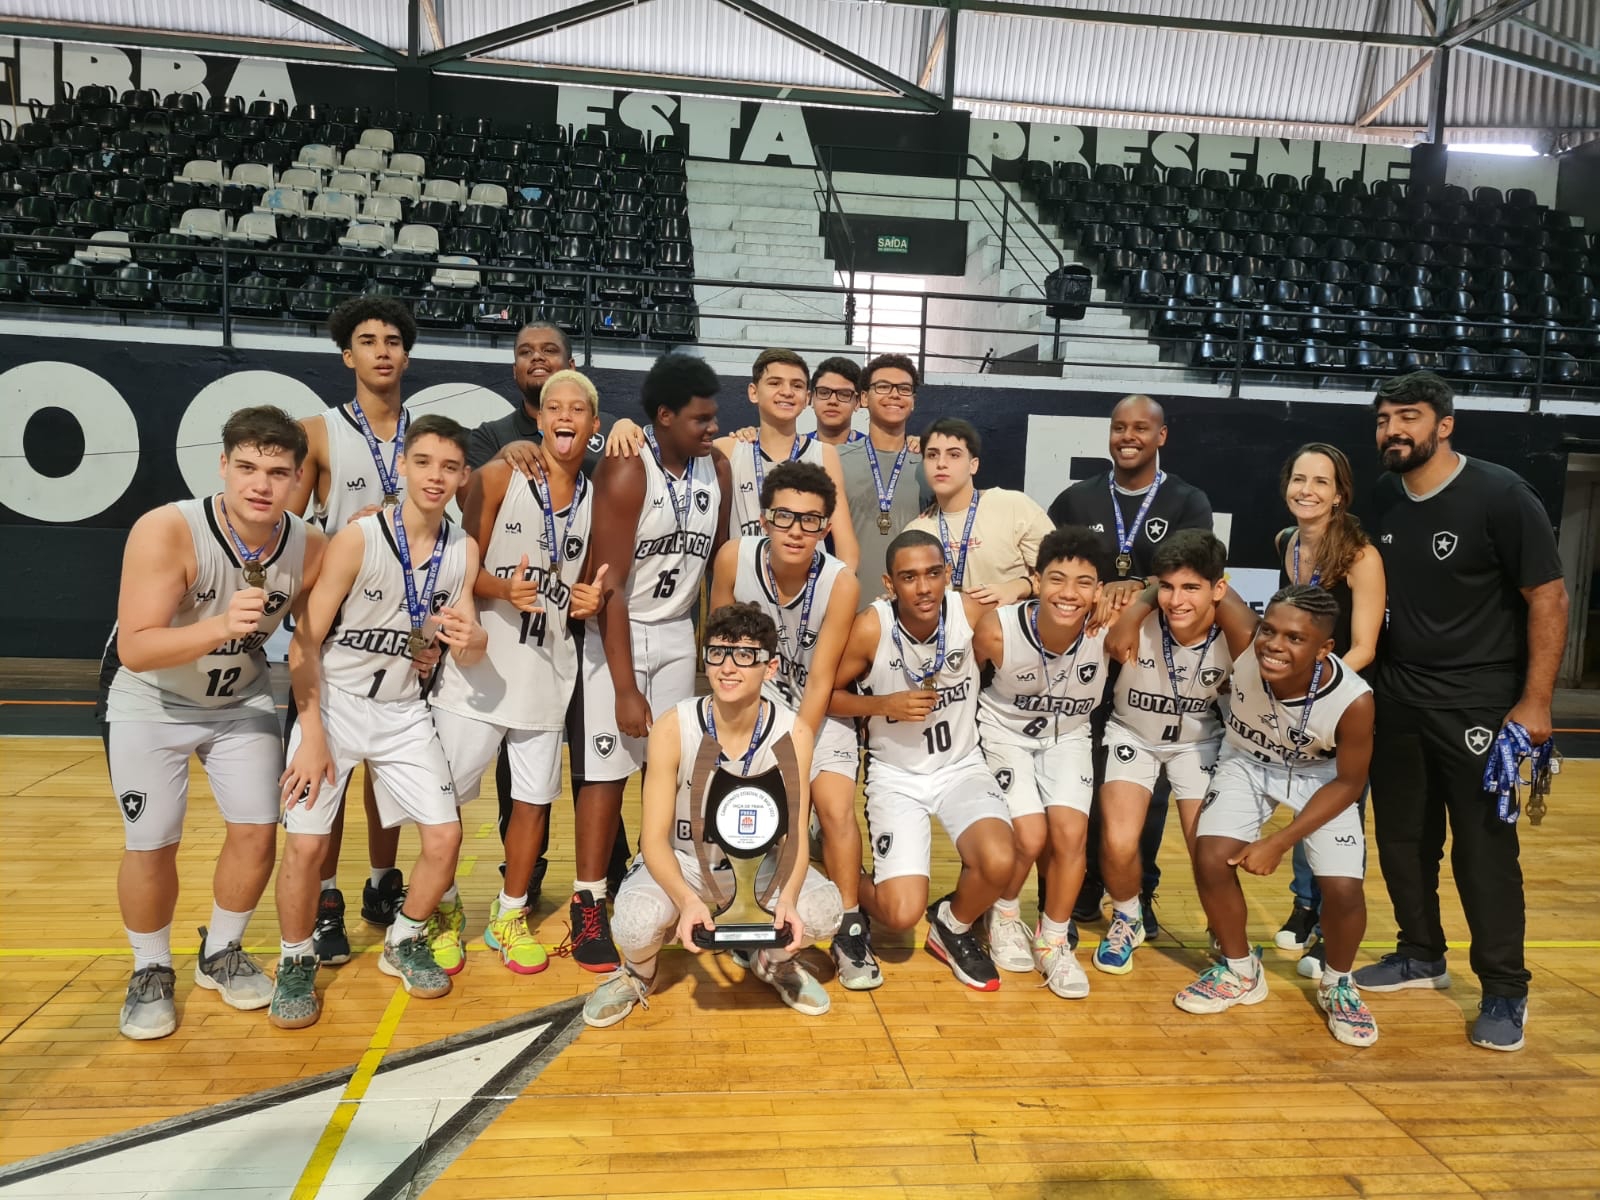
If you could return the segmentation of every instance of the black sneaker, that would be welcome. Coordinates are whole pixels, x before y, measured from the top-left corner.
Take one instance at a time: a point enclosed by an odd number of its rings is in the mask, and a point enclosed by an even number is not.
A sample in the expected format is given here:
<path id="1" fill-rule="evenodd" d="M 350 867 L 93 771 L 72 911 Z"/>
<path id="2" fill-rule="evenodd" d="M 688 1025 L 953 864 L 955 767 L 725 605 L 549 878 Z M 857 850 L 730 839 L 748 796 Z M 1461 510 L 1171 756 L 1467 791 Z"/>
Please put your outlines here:
<path id="1" fill-rule="evenodd" d="M 338 889 L 327 889 L 320 893 L 313 936 L 313 946 L 318 963 L 336 965 L 347 963 L 351 956 L 351 949 L 344 923 L 346 908 L 342 892 Z"/>
<path id="2" fill-rule="evenodd" d="M 1326 957 L 1325 948 L 1319 934 L 1312 932 L 1308 937 L 1303 954 L 1297 964 L 1297 972 L 1301 977 L 1320 980 L 1325 971 Z"/>
<path id="3" fill-rule="evenodd" d="M 1080 936 L 1077 923 L 1075 919 L 1069 919 L 1067 940 L 1069 948 L 1074 951 L 1078 948 L 1080 941 Z"/>
<path id="4" fill-rule="evenodd" d="M 964 933 L 956 933 L 938 917 L 938 911 L 948 896 L 934 902 L 927 911 L 929 930 L 925 944 L 928 952 L 948 965 L 957 979 L 969 987 L 981 991 L 996 991 L 1000 985 L 999 974 L 973 927 Z"/>
<path id="5" fill-rule="evenodd" d="M 1291 914 L 1275 936 L 1275 944 L 1278 948 L 1286 950 L 1305 949 L 1318 923 L 1318 914 L 1311 908 L 1296 904 Z"/>
<path id="6" fill-rule="evenodd" d="M 1141 893 L 1141 915 L 1146 941 L 1160 936 L 1160 929 L 1154 909 L 1155 893 L 1151 891 Z"/>
<path id="7" fill-rule="evenodd" d="M 841 986 L 848 990 L 858 991 L 871 990 L 881 986 L 883 979 L 880 968 L 870 948 L 870 927 L 866 914 L 854 910 L 846 918 L 832 940 L 830 952 L 836 964 L 837 976 Z"/>
<path id="8" fill-rule="evenodd" d="M 1104 894 L 1103 890 L 1092 889 L 1086 885 L 1079 895 L 1072 910 L 1071 919 L 1078 924 L 1090 924 L 1104 920 L 1103 906 Z"/>
<path id="9" fill-rule="evenodd" d="M 368 923 L 384 927 L 390 926 L 403 906 L 406 893 L 402 872 L 397 868 L 391 868 L 381 878 L 376 888 L 369 882 L 363 886 L 362 917 Z"/>
<path id="10" fill-rule="evenodd" d="M 578 965 L 587 971 L 605 974 L 621 969 L 621 959 L 612 937 L 607 910 L 604 901 L 597 902 L 591 892 L 586 890 L 572 895 L 569 910 L 570 930 L 568 942 L 569 954 Z"/>

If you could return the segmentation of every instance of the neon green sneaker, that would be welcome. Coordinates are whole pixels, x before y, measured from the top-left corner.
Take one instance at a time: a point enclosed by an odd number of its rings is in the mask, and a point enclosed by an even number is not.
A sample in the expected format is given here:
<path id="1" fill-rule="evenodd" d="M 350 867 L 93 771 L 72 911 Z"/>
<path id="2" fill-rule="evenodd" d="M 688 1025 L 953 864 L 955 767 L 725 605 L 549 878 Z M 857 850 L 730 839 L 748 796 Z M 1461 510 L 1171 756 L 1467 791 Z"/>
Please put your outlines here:
<path id="1" fill-rule="evenodd" d="M 463 904 L 458 896 L 455 901 L 442 901 L 430 920 L 428 934 L 430 946 L 437 966 L 447 974 L 453 976 L 463 969 L 465 962 L 465 938 L 466 918 Z"/>
<path id="2" fill-rule="evenodd" d="M 510 971 L 524 975 L 538 974 L 548 967 L 548 955 L 541 942 L 528 928 L 526 907 L 501 911 L 498 896 L 492 903 L 489 923 L 484 935 L 485 944 L 499 951 L 504 965 Z"/>

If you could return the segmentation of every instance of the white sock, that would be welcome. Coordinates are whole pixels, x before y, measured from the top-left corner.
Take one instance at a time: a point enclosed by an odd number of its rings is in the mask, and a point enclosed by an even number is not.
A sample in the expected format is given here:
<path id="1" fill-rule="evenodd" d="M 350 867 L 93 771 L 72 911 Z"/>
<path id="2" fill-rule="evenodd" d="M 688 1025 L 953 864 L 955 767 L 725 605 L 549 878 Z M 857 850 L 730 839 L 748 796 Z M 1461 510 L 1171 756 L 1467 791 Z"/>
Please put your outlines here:
<path id="1" fill-rule="evenodd" d="M 1124 900 L 1112 899 L 1113 914 L 1123 916 L 1126 921 L 1131 924 L 1142 919 L 1142 909 L 1139 896 L 1136 895 L 1130 899 Z"/>
<path id="2" fill-rule="evenodd" d="M 320 890 L 323 892 L 338 890 L 337 875 L 321 880 Z"/>
<path id="3" fill-rule="evenodd" d="M 955 918 L 948 900 L 941 901 L 941 903 L 936 915 L 952 932 L 959 934 L 967 933 L 971 927 L 970 923 L 962 922 Z"/>
<path id="4" fill-rule="evenodd" d="M 225 910 L 214 902 L 211 920 L 202 950 L 202 957 L 209 957 L 234 942 L 242 942 L 245 930 L 254 910 L 239 913 Z"/>
<path id="5" fill-rule="evenodd" d="M 1320 982 L 1321 989 L 1330 989 L 1336 985 L 1342 980 L 1350 976 L 1350 972 L 1337 970 L 1325 965 Z"/>
<path id="6" fill-rule="evenodd" d="M 313 939 L 308 937 L 302 941 L 296 942 L 280 941 L 280 948 L 281 959 L 297 959 L 314 956 Z"/>
<path id="7" fill-rule="evenodd" d="M 427 927 L 427 919 L 417 920 L 407 917 L 403 912 L 397 914 L 385 938 L 385 945 L 396 945 L 403 941 L 423 935 Z"/>
<path id="8" fill-rule="evenodd" d="M 459 900 L 459 892 L 457 884 L 453 882 L 445 892 L 441 898 L 441 904 L 452 904 Z"/>
<path id="9" fill-rule="evenodd" d="M 1064 942 L 1068 939 L 1071 921 L 1057 923 L 1046 916 L 1041 915 L 1040 926 L 1040 935 L 1045 941 L 1058 943 Z"/>
<path id="10" fill-rule="evenodd" d="M 1020 917 L 1020 897 L 1008 899 L 1001 898 L 994 903 L 993 910 L 996 914 L 1009 919 L 1014 919 Z"/>
<path id="11" fill-rule="evenodd" d="M 1226 958 L 1225 960 L 1229 968 L 1243 980 L 1254 980 L 1257 970 L 1257 964 L 1253 955 L 1248 955 L 1242 959 Z"/>
<path id="12" fill-rule="evenodd" d="M 384 867 L 370 867 L 370 884 L 375 890 L 379 885 L 383 878 L 392 868 Z"/>
<path id="13" fill-rule="evenodd" d="M 584 881 L 575 879 L 573 886 L 574 894 L 586 891 L 590 892 L 596 903 L 603 903 L 607 895 L 607 881 L 603 878 L 597 881 Z"/>
<path id="14" fill-rule="evenodd" d="M 503 888 L 498 897 L 499 910 L 502 916 L 512 911 L 526 908 L 528 899 L 526 894 L 516 897 L 509 897 Z"/>
<path id="15" fill-rule="evenodd" d="M 171 942 L 171 922 L 166 926 L 154 932 L 138 932 L 126 928 L 126 933 L 134 955 L 135 971 L 154 966 L 172 967 Z"/>

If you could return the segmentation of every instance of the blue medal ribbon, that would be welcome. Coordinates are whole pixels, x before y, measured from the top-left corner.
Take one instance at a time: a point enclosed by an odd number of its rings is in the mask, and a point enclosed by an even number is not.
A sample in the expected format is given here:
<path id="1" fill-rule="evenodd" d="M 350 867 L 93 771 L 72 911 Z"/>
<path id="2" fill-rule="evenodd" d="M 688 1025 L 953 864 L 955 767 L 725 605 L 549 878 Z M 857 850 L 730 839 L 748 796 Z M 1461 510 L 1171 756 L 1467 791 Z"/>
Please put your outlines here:
<path id="1" fill-rule="evenodd" d="M 945 664 L 947 641 L 944 606 L 941 602 L 935 640 L 935 656 L 920 673 L 912 670 L 902 641 L 900 624 L 897 619 L 891 630 L 892 641 L 901 659 L 903 671 L 914 686 L 919 689 L 926 688 L 929 682 L 941 672 Z"/>
<path id="2" fill-rule="evenodd" d="M 771 539 L 767 537 L 757 551 L 757 557 L 766 585 L 778 608 L 775 621 L 779 638 L 781 659 L 795 665 L 800 665 L 800 655 L 805 649 L 805 641 L 813 608 L 814 598 L 825 556 L 820 550 L 814 553 L 802 595 L 799 625 L 796 635 L 798 647 L 791 647 L 775 574 L 771 564 Z"/>
<path id="3" fill-rule="evenodd" d="M 1298 735 L 1303 736 L 1316 699 L 1324 667 L 1324 660 L 1318 660 L 1313 669 L 1309 688 L 1304 701 L 1299 722 L 1294 732 Z M 1279 710 L 1279 704 L 1270 685 L 1263 677 L 1261 682 L 1268 701 L 1275 713 Z M 1301 757 L 1300 742 L 1294 737 L 1290 737 L 1286 748 L 1291 755 Z M 1290 761 L 1286 759 L 1284 766 L 1291 766 Z M 1259 676 L 1259 662 L 1257 668 Z"/>
<path id="4" fill-rule="evenodd" d="M 852 429 L 848 434 L 845 440 L 845 445 L 859 441 L 865 440 L 866 435 L 860 431 Z"/>
<path id="5" fill-rule="evenodd" d="M 1164 472 L 1158 469 L 1151 485 L 1147 490 L 1132 524 L 1133 531 L 1130 535 L 1125 528 L 1123 515 L 1118 499 L 1114 473 L 1108 477 L 1112 512 L 1114 517 L 1119 563 L 1119 574 L 1124 574 L 1120 560 L 1129 559 L 1129 569 L 1131 569 L 1131 548 L 1165 478 Z"/>
<path id="6" fill-rule="evenodd" d="M 1499 820 L 1513 825 L 1521 812 L 1521 786 L 1531 786 L 1534 798 L 1529 807 L 1530 819 L 1536 823 L 1542 812 L 1542 797 L 1549 790 L 1551 776 L 1558 770 L 1554 756 L 1554 738 L 1535 746 L 1524 727 L 1514 721 L 1501 728 L 1489 750 L 1482 780 L 1483 790 L 1496 795 Z M 1524 762 L 1529 766 L 1528 777 L 1524 780 L 1521 769 Z"/>
<path id="7" fill-rule="evenodd" d="M 402 575 L 413 642 L 421 639 L 423 626 L 430 615 L 429 606 L 438 577 L 447 536 L 448 524 L 442 520 L 432 551 L 421 597 L 415 583 L 412 559 L 401 511 L 397 508 L 394 514 L 393 528 L 402 566 Z M 425 642 L 417 643 L 419 650 Z"/>
<path id="8" fill-rule="evenodd" d="M 1293 542 L 1292 551 L 1293 573 L 1292 582 L 1298 585 L 1300 581 L 1300 535 L 1297 529 Z M 1320 569 L 1314 567 L 1308 583 L 1310 587 L 1317 587 L 1321 581 Z"/>
<path id="9" fill-rule="evenodd" d="M 1174 652 L 1175 642 L 1163 612 L 1159 618 L 1165 664 L 1174 701 L 1175 721 L 1180 732 L 1186 714 L 1183 707 L 1183 699 L 1189 690 L 1186 686 L 1180 694 Z M 1201 647 L 1194 668 L 1194 678 L 1197 679 L 1210 648 L 1221 632 L 1221 626 L 1214 624 Z"/>
<path id="10" fill-rule="evenodd" d="M 265 580 L 265 569 L 261 563 L 262 556 L 268 548 L 275 544 L 282 526 L 282 518 L 275 524 L 268 538 L 259 549 L 253 551 L 248 548 L 233 526 L 224 501 L 219 497 L 218 504 L 231 540 L 242 565 L 247 585 L 251 587 L 263 587 Z"/>
<path id="11" fill-rule="evenodd" d="M 770 702 L 763 699 L 759 702 L 757 716 L 750 743 L 741 760 L 741 775 L 747 777 L 766 727 L 767 706 Z M 705 724 L 708 735 L 715 741 L 717 737 L 713 701 L 708 697 L 705 702 L 704 715 Z M 730 757 L 723 751 L 723 758 Z"/>
<path id="12" fill-rule="evenodd" d="M 868 437 L 864 446 L 873 478 L 880 512 L 879 528 L 886 532 L 897 484 L 909 451 L 909 442 L 904 442 L 897 455 L 886 486 L 882 474 L 877 451 Z"/>
<path id="13" fill-rule="evenodd" d="M 654 459 L 662 475 L 677 526 L 681 531 L 687 522 L 693 490 L 694 458 L 687 460 L 682 478 L 684 489 L 681 503 L 673 482 L 673 478 L 664 466 L 653 427 L 645 427 L 644 436 Z"/>
<path id="14" fill-rule="evenodd" d="M 359 402 L 352 405 L 354 419 L 368 446 L 383 491 L 385 504 L 392 505 L 398 502 L 399 487 L 397 470 L 408 422 L 408 412 L 402 407 L 400 411 L 393 445 L 395 450 L 387 467 L 383 461 L 381 445 L 372 431 Z"/>
<path id="15" fill-rule="evenodd" d="M 942 509 L 936 509 L 941 543 L 945 548 L 946 557 L 951 566 L 951 587 L 957 591 L 961 590 L 966 568 L 971 536 L 977 514 L 981 491 L 975 488 L 970 502 L 961 539 L 959 556 L 951 563 L 949 532 Z"/>
<path id="16" fill-rule="evenodd" d="M 751 444 L 754 469 L 756 495 L 758 504 L 764 485 L 764 454 L 758 440 Z M 812 435 L 801 436 L 796 434 L 791 450 L 786 462 L 794 462 L 798 460 L 812 441 Z"/>
<path id="17" fill-rule="evenodd" d="M 565 557 L 564 547 L 569 537 L 586 488 L 586 478 L 579 472 L 574 486 L 574 490 L 562 533 L 562 540 L 559 544 L 555 539 L 555 510 L 547 476 L 543 478 L 544 488 L 539 487 L 539 481 L 529 480 L 541 508 L 550 555 L 549 577 L 546 582 L 546 595 L 552 595 L 552 587 L 559 582 L 560 569 Z"/>

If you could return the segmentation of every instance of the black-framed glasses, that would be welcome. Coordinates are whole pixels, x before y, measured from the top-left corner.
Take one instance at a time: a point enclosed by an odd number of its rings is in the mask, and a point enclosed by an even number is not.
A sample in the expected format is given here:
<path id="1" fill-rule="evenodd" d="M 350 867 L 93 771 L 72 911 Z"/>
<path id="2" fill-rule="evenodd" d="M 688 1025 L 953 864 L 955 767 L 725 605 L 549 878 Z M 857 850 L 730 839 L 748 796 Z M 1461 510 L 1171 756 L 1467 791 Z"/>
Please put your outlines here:
<path id="1" fill-rule="evenodd" d="M 915 390 L 915 384 L 907 382 L 874 381 L 870 387 L 873 394 L 882 397 L 893 395 L 905 398 L 913 397 Z"/>
<path id="2" fill-rule="evenodd" d="M 703 661 L 708 666 L 719 666 L 730 658 L 736 667 L 747 668 L 768 663 L 773 657 L 773 653 L 765 648 L 740 645 L 708 644 L 703 648 Z"/>
<path id="3" fill-rule="evenodd" d="M 854 403 L 858 399 L 859 393 L 855 389 L 818 387 L 813 392 L 815 400 L 824 402 L 836 399 L 846 403 Z"/>
<path id="4" fill-rule="evenodd" d="M 788 529 L 798 522 L 801 529 L 808 533 L 820 533 L 826 526 L 828 519 L 825 515 L 813 512 L 798 513 L 790 509 L 778 507 L 766 509 L 763 516 L 776 529 Z"/>

